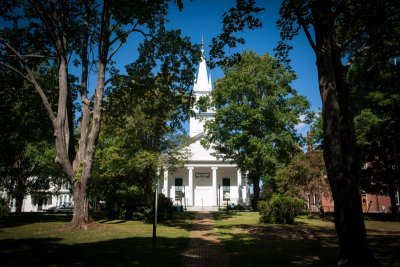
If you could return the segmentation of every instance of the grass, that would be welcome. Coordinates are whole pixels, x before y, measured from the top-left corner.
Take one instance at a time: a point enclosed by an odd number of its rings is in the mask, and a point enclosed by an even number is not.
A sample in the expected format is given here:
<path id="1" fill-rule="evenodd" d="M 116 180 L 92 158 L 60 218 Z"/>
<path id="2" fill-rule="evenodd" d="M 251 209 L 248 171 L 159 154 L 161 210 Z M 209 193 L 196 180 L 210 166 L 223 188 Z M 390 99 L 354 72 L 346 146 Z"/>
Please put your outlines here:
<path id="1" fill-rule="evenodd" d="M 335 266 L 336 258 L 338 249 L 336 233 L 332 222 L 304 216 L 297 218 L 294 225 L 271 225 L 259 223 L 259 215 L 255 212 L 238 212 L 236 213 L 214 213 L 219 233 L 233 267 L 238 266 Z M 384 266 L 400 266 L 400 222 L 381 221 L 366 219 L 366 225 L 370 247 L 374 254 Z"/>
<path id="2" fill-rule="evenodd" d="M 189 240 L 189 231 L 195 213 L 178 213 L 177 218 L 169 222 L 159 224 L 157 228 L 157 246 L 152 246 L 152 224 L 134 221 L 100 220 L 86 230 L 74 230 L 66 227 L 71 217 L 55 216 L 45 216 L 41 214 L 29 213 L 22 216 L 10 216 L 0 219 L 0 266 L 182 266 L 183 253 L 187 248 Z M 294 225 L 270 225 L 259 223 L 259 214 L 254 212 L 215 212 L 214 216 L 218 232 L 228 254 L 232 266 L 335 266 L 337 249 L 337 239 L 333 223 L 314 217 L 303 216 L 297 219 Z M 383 218 L 368 216 L 365 221 L 371 250 L 384 266 L 400 266 L 400 223 Z"/>
<path id="3" fill-rule="evenodd" d="M 189 213 L 181 214 L 177 218 L 170 222 L 159 224 L 157 228 L 157 246 L 152 246 L 152 224 L 134 221 L 106 220 L 99 221 L 86 230 L 76 230 L 65 227 L 71 219 L 67 217 L 38 215 L 12 216 L 0 220 L 0 266 L 138 266 L 181 266 L 182 255 L 188 244 L 189 229 L 193 215 Z"/>

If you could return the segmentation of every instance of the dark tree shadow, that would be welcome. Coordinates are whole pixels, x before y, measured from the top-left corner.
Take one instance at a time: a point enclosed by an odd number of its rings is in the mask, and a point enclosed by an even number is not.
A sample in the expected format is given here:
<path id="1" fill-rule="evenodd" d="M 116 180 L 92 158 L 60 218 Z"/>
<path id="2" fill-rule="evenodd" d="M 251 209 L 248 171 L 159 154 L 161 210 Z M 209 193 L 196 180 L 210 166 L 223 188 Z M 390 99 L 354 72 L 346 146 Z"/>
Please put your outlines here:
<path id="1" fill-rule="evenodd" d="M 183 254 L 189 240 L 185 238 L 157 238 L 157 246 L 152 246 L 152 237 L 147 238 L 131 238 L 117 239 L 91 243 L 76 244 L 72 245 L 63 244 L 61 239 L 56 238 L 28 239 L 10 239 L 0 240 L 0 252 L 1 266 L 180 266 L 183 258 Z"/>

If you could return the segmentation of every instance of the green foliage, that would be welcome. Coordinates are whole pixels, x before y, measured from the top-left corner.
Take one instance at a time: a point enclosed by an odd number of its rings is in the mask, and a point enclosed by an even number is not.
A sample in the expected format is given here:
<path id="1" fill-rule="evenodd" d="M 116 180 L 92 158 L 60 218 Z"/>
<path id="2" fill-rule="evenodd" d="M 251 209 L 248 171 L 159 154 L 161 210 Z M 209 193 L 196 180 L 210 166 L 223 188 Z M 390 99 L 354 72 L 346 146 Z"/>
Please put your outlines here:
<path id="1" fill-rule="evenodd" d="M 165 197 L 164 194 L 159 194 L 158 197 L 158 202 L 157 217 L 159 221 L 166 221 L 172 218 L 174 214 L 175 210 L 175 208 L 173 205 L 173 200 L 172 202 L 171 198 Z"/>
<path id="2" fill-rule="evenodd" d="M 0 16 L 5 27 L 1 29 L 0 46 L 1 53 L 0 62 L 1 70 L 5 69 L 33 84 L 45 106 L 54 128 L 53 138 L 56 137 L 58 161 L 70 182 L 78 181 L 82 186 L 73 187 L 76 191 L 86 190 L 88 180 L 93 189 L 98 181 L 92 184 L 90 174 L 93 173 L 110 184 L 117 181 L 127 180 L 124 185 L 107 188 L 102 185 L 100 192 L 92 192 L 110 196 L 122 188 L 142 184 L 141 194 L 147 199 L 152 192 L 156 169 L 160 164 L 161 154 L 168 149 L 168 142 L 164 140 L 187 116 L 187 111 L 191 104 L 191 96 L 188 87 L 192 81 L 194 69 L 191 64 L 199 55 L 198 46 L 191 44 L 188 37 L 182 37 L 179 30 L 166 31 L 168 7 L 171 1 L 158 0 L 140 1 L 94 1 L 57 1 L 53 2 L 41 1 L 21 1 L 9 3 L 0 9 Z M 139 58 L 127 70 L 130 78 L 124 79 L 113 67 L 113 57 L 133 32 L 139 35 L 135 40 L 139 40 Z M 63 64 L 72 64 L 81 71 L 79 90 L 81 96 L 82 120 L 75 125 L 73 119 L 74 110 L 72 109 L 74 98 L 70 88 L 78 88 L 67 85 L 68 66 Z M 92 168 L 98 140 L 103 111 L 110 113 L 110 117 L 120 115 L 117 120 L 111 121 L 108 126 L 112 135 L 105 134 L 104 143 L 99 145 L 106 151 L 97 154 L 105 157 L 96 171 L 92 172 Z M 57 90 L 47 90 L 43 73 L 35 71 L 44 63 L 48 63 L 60 71 L 54 78 L 59 88 L 51 82 L 49 87 Z M 103 92 L 110 83 L 119 89 L 114 95 L 108 93 L 105 108 L 102 107 Z M 89 78 L 93 74 L 97 75 L 96 91 L 89 87 Z M 79 218 L 86 212 L 76 212 L 74 222 L 82 220 L 86 222 L 87 218 Z M 118 107 L 127 107 L 128 112 L 119 112 Z M 76 169 L 76 165 L 71 165 L 77 162 L 86 169 Z M 182 9 L 182 1 L 173 1 Z M 54 104 L 50 99 L 60 99 L 56 106 Z M 128 158 L 127 168 L 122 167 Z M 125 123 L 130 127 L 125 132 Z M 80 135 L 74 129 L 79 127 Z M 132 184 L 133 177 L 138 179 Z M 92 97 L 88 92 L 95 92 Z M 74 138 L 80 136 L 79 142 Z M 29 100 L 23 104 L 30 104 Z M 111 156 L 108 160 L 108 151 Z"/>
<path id="3" fill-rule="evenodd" d="M 314 150 L 306 153 L 299 153 L 292 158 L 289 164 L 277 171 L 276 180 L 277 188 L 280 193 L 292 196 L 297 196 L 300 190 L 307 192 L 323 192 L 325 196 L 330 196 L 331 192 L 327 178 L 327 174 L 323 157 L 323 151 L 319 150 Z"/>
<path id="4" fill-rule="evenodd" d="M 299 199 L 288 196 L 275 194 L 269 199 L 265 201 L 260 201 L 258 204 L 258 208 L 260 215 L 260 221 L 265 223 L 280 224 L 293 224 L 295 217 L 305 210 L 305 202 Z"/>
<path id="5" fill-rule="evenodd" d="M 271 57 L 267 55 L 260 56 L 251 51 L 241 53 L 241 60 L 232 66 L 224 68 L 225 77 L 216 81 L 215 88 L 212 93 L 212 105 L 217 109 L 213 120 L 207 121 L 205 125 L 208 145 L 212 144 L 217 156 L 226 160 L 233 160 L 241 169 L 249 172 L 249 180 L 255 184 L 255 199 L 258 197 L 257 186 L 259 179 L 274 176 L 276 168 L 289 160 L 291 154 L 298 150 L 297 145 L 301 138 L 296 131 L 295 127 L 300 121 L 300 115 L 306 114 L 310 104 L 305 97 L 297 95 L 297 92 L 289 85 L 295 77 L 293 73 L 288 72 Z"/>
<path id="6" fill-rule="evenodd" d="M 106 211 L 110 219 L 138 220 L 139 221 L 152 221 L 154 217 L 154 197 L 150 200 L 144 196 L 142 192 L 136 187 L 130 187 L 115 192 L 108 196 L 106 200 Z M 158 194 L 158 221 L 165 221 L 172 218 L 175 210 L 171 199 L 166 197 L 162 194 Z"/>
<path id="7" fill-rule="evenodd" d="M 362 12 L 366 9 L 375 6 L 368 16 L 360 18 L 360 23 L 367 25 L 362 38 L 372 43 L 362 57 L 356 57 L 349 68 L 348 79 L 352 87 L 352 95 L 355 117 L 355 127 L 358 148 L 361 152 L 361 162 L 364 167 L 361 171 L 361 182 L 364 190 L 376 192 L 389 193 L 391 200 L 391 206 L 395 207 L 395 195 L 400 183 L 399 163 L 400 151 L 400 144 L 398 136 L 400 129 L 400 115 L 399 111 L 400 99 L 399 87 L 400 83 L 400 66 L 397 62 L 399 61 L 398 40 L 400 36 L 400 29 L 395 21 L 400 20 L 399 13 L 392 10 L 399 10 L 400 6 L 398 1 L 388 1 L 384 3 L 374 2 L 363 5 L 352 12 Z M 349 48 L 350 53 L 357 53 L 363 42 L 352 42 Z M 341 38 L 349 38 L 344 28 L 341 32 Z M 380 23 L 369 24 L 368 22 L 380 18 Z"/>
<path id="8" fill-rule="evenodd" d="M 210 65 L 212 68 L 215 64 L 222 65 L 231 65 L 241 58 L 240 54 L 235 53 L 230 57 L 226 57 L 224 47 L 228 46 L 230 50 L 240 44 L 245 44 L 245 38 L 233 36 L 239 32 L 243 32 L 247 28 L 251 30 L 262 27 L 262 22 L 259 18 L 255 16 L 264 11 L 265 9 L 256 6 L 256 2 L 253 0 L 236 0 L 236 6 L 231 8 L 223 14 L 222 27 L 221 34 L 220 34 L 212 39 L 212 44 L 210 52 Z"/>
<path id="9" fill-rule="evenodd" d="M 131 202 L 132 208 L 120 208 L 127 211 L 114 211 L 120 216 L 130 218 L 145 219 L 152 215 L 151 204 L 154 192 L 154 185 L 156 181 L 157 169 L 166 166 L 172 168 L 182 163 L 187 157 L 187 151 L 181 148 L 185 142 L 183 134 L 183 123 L 188 117 L 193 100 L 191 94 L 190 87 L 193 81 L 194 65 L 199 59 L 199 50 L 197 45 L 192 45 L 188 37 L 182 37 L 180 31 L 169 31 L 161 30 L 151 39 L 146 40 L 139 47 L 139 56 L 136 61 L 126 66 L 127 76 L 112 80 L 112 85 L 107 92 L 107 96 L 104 105 L 105 113 L 99 140 L 98 149 L 94 163 L 93 180 L 91 184 L 91 192 L 104 197 L 113 203 L 113 210 L 117 209 L 115 202 L 125 206 L 126 198 L 132 198 Z M 129 192 L 129 188 L 135 188 L 136 192 Z"/>
<path id="10" fill-rule="evenodd" d="M 323 140 L 323 126 L 322 113 L 320 109 L 314 116 L 314 117 L 310 126 L 310 131 L 312 135 L 306 142 L 314 149 L 320 149 L 322 150 L 324 145 Z"/>
<path id="11" fill-rule="evenodd" d="M 10 71 L 0 69 L 0 76 L 3 83 L 0 92 L 0 97 L 2 100 L 0 104 L 0 125 L 2 125 L 0 132 L 0 147 L 2 148 L 0 152 L 0 190 L 4 190 L 11 198 L 17 199 L 17 210 L 18 212 L 22 199 L 29 193 L 42 190 L 47 190 L 51 183 L 55 184 L 59 183 L 62 176 L 61 170 L 54 161 L 55 153 L 54 137 L 52 133 L 52 126 L 46 115 L 40 99 L 31 86 Z M 48 64 L 42 64 L 35 74 L 39 76 L 42 81 L 46 82 L 46 90 L 50 91 L 54 90 L 54 69 Z"/>

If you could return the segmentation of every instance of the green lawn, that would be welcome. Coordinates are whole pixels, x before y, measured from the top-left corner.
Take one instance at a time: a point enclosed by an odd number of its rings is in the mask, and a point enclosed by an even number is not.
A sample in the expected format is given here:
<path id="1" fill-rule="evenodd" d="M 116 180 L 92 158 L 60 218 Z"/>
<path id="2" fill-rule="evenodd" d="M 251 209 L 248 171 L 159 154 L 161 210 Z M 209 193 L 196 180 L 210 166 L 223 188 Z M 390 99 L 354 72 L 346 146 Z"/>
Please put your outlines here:
<path id="1" fill-rule="evenodd" d="M 214 213 L 218 230 L 233 267 L 240 266 L 335 266 L 337 251 L 337 239 L 333 223 L 329 221 L 323 221 L 319 219 L 310 219 L 305 216 L 296 219 L 295 225 L 271 225 L 259 223 L 259 215 L 255 212 L 237 212 L 233 213 Z M 400 223 L 384 221 L 366 220 L 366 224 L 370 246 L 375 256 L 379 259 L 383 266 L 400 266 Z"/>
<path id="2" fill-rule="evenodd" d="M 0 220 L 0 266 L 177 266 L 181 266 L 182 254 L 188 245 L 189 228 L 191 224 L 190 216 L 185 216 L 181 216 L 172 222 L 158 225 L 157 230 L 157 247 L 152 247 L 152 224 L 133 221 L 99 221 L 86 230 L 74 230 L 67 228 L 66 224 L 71 218 L 59 217 L 32 216 L 26 215 L 19 218 L 15 216 Z"/>
<path id="3" fill-rule="evenodd" d="M 21 216 L 12 216 L 0 219 L 0 266 L 181 266 L 184 252 L 189 242 L 189 231 L 194 213 L 179 213 L 177 218 L 171 222 L 160 224 L 157 229 L 158 238 L 156 247 L 152 247 L 152 225 L 141 222 L 129 221 L 111 221 L 101 220 L 86 230 L 73 230 L 65 226 L 71 218 L 58 216 L 46 216 L 35 214 L 25 214 Z M 218 231 L 229 257 L 232 266 L 335 266 L 337 250 L 337 239 L 332 222 L 302 217 L 296 220 L 296 224 L 288 226 L 260 224 L 258 213 L 252 212 L 232 212 L 228 214 L 220 212 L 214 214 Z M 384 266 L 400 266 L 400 223 L 367 218 L 366 222 L 371 250 Z"/>

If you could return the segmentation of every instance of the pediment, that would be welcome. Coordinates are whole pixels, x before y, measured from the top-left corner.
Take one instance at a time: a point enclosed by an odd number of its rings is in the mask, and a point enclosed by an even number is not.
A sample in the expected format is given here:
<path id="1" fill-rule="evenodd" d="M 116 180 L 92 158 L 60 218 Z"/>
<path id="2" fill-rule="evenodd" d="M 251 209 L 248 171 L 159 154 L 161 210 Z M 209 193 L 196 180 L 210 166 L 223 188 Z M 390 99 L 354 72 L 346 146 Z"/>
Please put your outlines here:
<path id="1" fill-rule="evenodd" d="M 223 161 L 220 159 L 218 159 L 214 156 L 211 154 L 215 153 L 215 150 L 211 148 L 211 147 L 207 149 L 201 144 L 201 140 L 205 137 L 204 133 L 200 133 L 192 138 L 193 142 L 189 145 L 189 149 L 191 154 L 189 161 Z"/>

